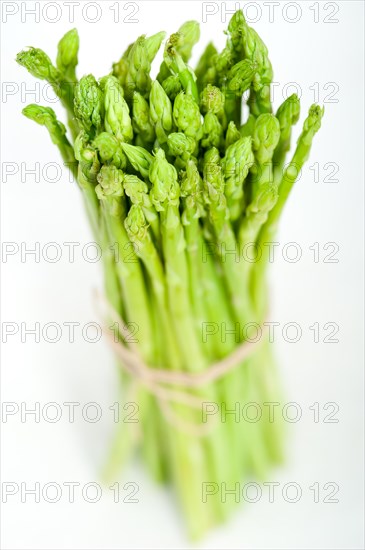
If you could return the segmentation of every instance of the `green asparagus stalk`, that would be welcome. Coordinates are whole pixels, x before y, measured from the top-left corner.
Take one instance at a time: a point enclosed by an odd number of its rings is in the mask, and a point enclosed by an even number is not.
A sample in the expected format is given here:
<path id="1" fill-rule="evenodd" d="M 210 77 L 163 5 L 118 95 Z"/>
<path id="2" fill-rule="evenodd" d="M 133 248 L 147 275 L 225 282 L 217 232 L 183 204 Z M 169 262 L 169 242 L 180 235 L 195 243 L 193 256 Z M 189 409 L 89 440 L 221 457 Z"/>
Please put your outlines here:
<path id="1" fill-rule="evenodd" d="M 244 58 L 244 48 L 243 37 L 245 30 L 245 22 L 242 10 L 237 10 L 233 15 L 228 25 L 228 29 L 227 33 L 229 37 L 228 42 L 228 46 L 231 50 L 233 54 L 236 63 L 240 61 Z"/>
<path id="2" fill-rule="evenodd" d="M 188 161 L 192 156 L 195 150 L 196 146 L 195 140 L 191 137 L 186 136 L 183 132 L 174 132 L 169 135 L 167 140 L 168 150 L 171 156 L 175 158 L 175 166 L 177 169 L 181 169 L 185 168 Z"/>
<path id="3" fill-rule="evenodd" d="M 162 263 L 149 231 L 148 221 L 145 215 L 146 208 L 143 208 L 140 203 L 135 202 L 131 207 L 124 222 L 130 241 L 136 245 L 135 249 L 137 254 L 141 259 L 149 274 L 159 313 L 158 317 L 165 337 L 165 343 L 167 343 L 167 349 L 164 355 L 165 360 L 169 360 L 169 364 L 172 369 L 177 369 L 179 366 L 177 347 L 175 338 L 169 329 L 171 321 L 168 312 L 165 276 Z"/>
<path id="4" fill-rule="evenodd" d="M 225 149 L 227 150 L 229 146 L 236 142 L 242 137 L 240 132 L 233 121 L 230 121 L 226 132 L 225 141 Z"/>
<path id="5" fill-rule="evenodd" d="M 293 94 L 287 98 L 279 108 L 276 114 L 276 118 L 278 119 L 280 126 L 280 139 L 273 155 L 274 179 L 280 181 L 285 160 L 286 155 L 290 149 L 292 126 L 298 122 L 300 114 L 300 101 L 296 94 Z"/>
<path id="6" fill-rule="evenodd" d="M 174 47 L 176 52 L 185 64 L 189 61 L 193 47 L 199 39 L 200 33 L 199 24 L 195 21 L 187 21 L 182 25 L 174 36 Z M 161 83 L 171 75 L 171 73 L 168 60 L 164 59 L 161 65 L 160 70 L 157 76 L 157 80 Z"/>
<path id="7" fill-rule="evenodd" d="M 47 128 L 52 141 L 58 148 L 65 164 L 70 170 L 76 179 L 77 171 L 77 162 L 75 157 L 74 150 L 66 136 L 66 129 L 63 123 L 57 120 L 55 113 L 50 107 L 43 107 L 35 104 L 31 104 L 23 109 L 22 113 L 28 118 Z"/>
<path id="8" fill-rule="evenodd" d="M 251 243 L 254 245 L 261 227 L 266 221 L 270 211 L 276 203 L 278 195 L 278 187 L 274 182 L 272 166 L 272 157 L 280 138 L 280 125 L 278 119 L 270 114 L 262 114 L 257 118 L 253 136 L 253 147 L 257 163 L 254 167 L 254 175 L 252 183 L 251 198 L 250 204 L 248 205 L 240 226 L 239 241 L 241 246 Z"/>
<path id="9" fill-rule="evenodd" d="M 182 90 L 182 86 L 180 80 L 178 76 L 170 75 L 162 82 L 162 86 L 166 94 L 172 103 L 173 103 L 176 97 Z"/>
<path id="10" fill-rule="evenodd" d="M 202 185 L 199 172 L 194 161 L 188 159 L 181 183 L 181 194 L 183 198 L 183 209 L 182 221 L 186 242 L 187 258 L 191 283 L 190 287 L 191 297 L 194 313 L 194 325 L 200 340 L 201 336 L 201 329 L 207 317 L 205 303 L 204 288 L 202 284 L 203 272 L 203 263 L 201 262 L 202 244 L 203 244 L 199 219 L 205 214 L 202 193 Z M 209 340 L 207 348 L 209 349 L 208 356 L 214 358 L 213 343 Z"/>
<path id="11" fill-rule="evenodd" d="M 178 77 L 184 90 L 191 95 L 198 104 L 199 98 L 195 75 L 191 69 L 186 64 L 182 55 L 179 50 L 180 35 L 178 33 L 170 36 L 165 48 L 164 55 L 164 63 L 172 74 Z"/>
<path id="12" fill-rule="evenodd" d="M 165 31 L 161 31 L 145 39 L 145 45 L 149 63 L 152 63 L 156 56 L 166 35 Z"/>
<path id="13" fill-rule="evenodd" d="M 180 192 L 175 168 L 167 162 L 163 150 L 159 148 L 151 164 L 149 176 L 152 184 L 151 198 L 156 210 L 160 212 L 163 249 L 165 261 L 166 275 L 169 297 L 169 305 L 178 334 L 180 350 L 185 363 L 185 368 L 191 368 L 195 370 L 201 370 L 205 364 L 191 321 L 193 317 L 190 306 L 188 286 L 188 275 L 186 258 L 185 254 L 186 244 L 179 211 L 179 196 Z M 194 363 L 191 365 L 191 357 L 194 357 Z"/>
<path id="14" fill-rule="evenodd" d="M 216 71 L 214 67 L 213 61 L 217 54 L 217 50 L 211 41 L 206 47 L 203 53 L 200 58 L 198 63 L 195 69 L 195 74 L 197 78 L 197 82 L 198 90 L 201 91 L 209 84 L 214 84 L 216 80 Z"/>
<path id="15" fill-rule="evenodd" d="M 292 159 L 284 173 L 279 188 L 279 198 L 270 216 L 270 220 L 266 227 L 266 231 L 270 227 L 275 230 L 275 225 L 279 218 L 291 190 L 304 164 L 309 156 L 314 136 L 320 128 L 322 118 L 325 111 L 318 106 L 314 104 L 309 110 L 308 116 L 304 123 L 302 132 L 298 139 L 296 149 Z"/>
<path id="16" fill-rule="evenodd" d="M 240 138 L 227 148 L 225 155 L 222 161 L 222 166 L 225 178 L 225 193 L 231 221 L 236 221 L 241 215 L 244 208 L 243 200 L 244 198 L 244 182 L 249 171 L 254 162 L 254 157 L 251 146 L 251 137 Z"/>
<path id="17" fill-rule="evenodd" d="M 79 185 L 82 190 L 86 207 L 90 220 L 94 235 L 97 235 L 100 227 L 100 218 L 99 205 L 95 191 L 95 187 L 97 180 L 97 175 L 100 169 L 100 162 L 96 151 L 89 142 L 87 133 L 81 130 L 75 141 L 74 146 L 75 156 L 78 162 L 78 173 L 77 180 Z"/>
<path id="18" fill-rule="evenodd" d="M 242 278 L 242 265 L 240 261 L 240 253 L 237 241 L 231 224 L 229 218 L 229 211 L 224 191 L 225 184 L 223 171 L 220 162 L 219 152 L 213 148 L 205 152 L 204 161 L 204 173 L 203 180 L 205 200 L 208 206 L 209 212 L 209 218 L 215 234 L 217 254 L 220 258 L 236 320 L 240 322 L 248 317 L 248 321 L 252 321 L 251 312 L 248 308 L 247 298 L 244 293 L 236 291 L 248 282 Z"/>
<path id="19" fill-rule="evenodd" d="M 151 86 L 150 99 L 150 111 L 151 121 L 154 123 L 156 135 L 160 145 L 164 144 L 166 142 L 168 134 L 172 131 L 172 108 L 170 100 L 160 83 L 156 79 Z"/>
<path id="20" fill-rule="evenodd" d="M 267 302 L 267 298 L 264 285 L 265 270 L 268 260 L 268 247 L 263 244 L 272 242 L 275 236 L 279 219 L 291 190 L 305 162 L 308 158 L 314 136 L 321 126 L 321 121 L 325 110 L 314 104 L 310 107 L 308 116 L 304 123 L 302 132 L 299 137 L 297 142 L 297 146 L 291 161 L 285 170 L 279 185 L 277 202 L 270 212 L 268 218 L 259 235 L 258 244 L 262 252 L 260 260 L 254 267 L 254 273 L 252 278 L 254 291 L 254 297 L 258 311 L 263 311 Z"/>
<path id="21" fill-rule="evenodd" d="M 136 323 L 138 327 L 138 338 L 141 351 L 145 359 L 149 360 L 153 353 L 152 346 L 152 334 L 149 303 L 143 278 L 141 267 L 136 257 L 131 260 L 131 245 L 124 227 L 123 221 L 126 216 L 123 185 L 123 173 L 113 166 L 103 165 L 97 176 L 98 185 L 94 188 L 98 198 L 101 202 L 109 233 L 111 243 L 118 243 L 119 259 L 117 265 L 127 316 L 127 321 Z"/>
<path id="22" fill-rule="evenodd" d="M 101 89 L 93 75 L 89 75 L 81 78 L 75 88 L 74 109 L 75 115 L 81 126 L 90 136 L 92 138 L 103 129 L 104 121 L 104 109 L 103 94 Z"/>
<path id="23" fill-rule="evenodd" d="M 239 130 L 242 137 L 251 136 L 253 135 L 254 130 L 256 122 L 256 117 L 252 114 L 250 114 L 247 120 L 244 124 L 241 125 L 240 130 Z"/>
<path id="24" fill-rule="evenodd" d="M 173 119 L 179 131 L 184 133 L 188 137 L 192 137 L 196 142 L 202 137 L 202 123 L 201 116 L 198 105 L 191 95 L 184 92 L 182 92 L 176 97 L 173 108 Z"/>
<path id="25" fill-rule="evenodd" d="M 123 96 L 123 90 L 118 81 L 114 76 L 110 75 L 103 80 L 104 94 L 105 122 L 105 130 L 114 135 L 120 142 L 130 142 L 133 138 L 133 134 L 132 123 L 129 112 L 129 108 Z"/>
<path id="26" fill-rule="evenodd" d="M 256 73 L 251 92 L 249 103 L 251 112 L 256 116 L 260 114 L 272 112 L 270 89 L 273 76 L 272 66 L 268 56 L 267 48 L 254 29 L 245 26 L 246 31 L 243 36 L 245 55 L 258 64 L 258 69 Z"/>
<path id="27" fill-rule="evenodd" d="M 160 241 L 160 224 L 158 215 L 152 204 L 151 198 L 148 193 L 148 188 L 147 184 L 134 175 L 126 174 L 123 179 L 123 184 L 126 195 L 129 197 L 133 205 L 139 206 L 142 211 L 144 218 L 151 228 L 152 233 L 156 242 L 159 247 Z M 135 209 L 136 217 L 138 216 L 139 210 Z M 142 217 L 140 214 L 138 218 L 142 223 Z"/>
<path id="28" fill-rule="evenodd" d="M 127 165 L 127 158 L 125 154 L 122 149 L 121 145 L 118 140 L 115 136 L 107 132 L 102 132 L 96 136 L 92 143 L 93 147 L 98 151 L 100 159 L 103 164 L 113 164 L 117 168 L 121 169 L 125 169 Z"/>
<path id="29" fill-rule="evenodd" d="M 208 149 L 214 147 L 221 149 L 223 142 L 223 136 L 225 119 L 224 112 L 224 95 L 216 86 L 208 85 L 202 92 L 200 98 L 200 103 L 201 111 L 205 113 L 202 130 L 203 134 L 201 141 L 201 146 Z"/>
<path id="30" fill-rule="evenodd" d="M 230 70 L 227 77 L 227 81 L 225 93 L 225 109 L 228 120 L 232 120 L 239 126 L 241 122 L 241 102 L 242 94 L 250 88 L 256 73 L 256 63 L 251 60 L 245 59 L 235 64 Z"/>
<path id="31" fill-rule="evenodd" d="M 132 48 L 134 43 L 130 43 L 120 59 L 117 63 L 113 63 L 113 69 L 112 73 L 118 80 L 123 87 L 124 88 L 129 68 L 128 56 Z"/>
<path id="32" fill-rule="evenodd" d="M 122 150 L 123 150 L 134 169 L 138 171 L 144 178 L 148 178 L 150 166 L 153 158 L 151 154 L 145 149 L 143 147 L 131 145 L 126 143 L 121 143 Z"/>
<path id="33" fill-rule="evenodd" d="M 194 45 L 197 43 L 200 37 L 200 33 L 199 22 L 191 20 L 186 22 L 182 24 L 178 31 L 178 42 L 177 47 L 178 51 L 182 58 L 186 64 L 190 59 Z"/>
<path id="34" fill-rule="evenodd" d="M 126 97 L 132 98 L 134 91 L 138 91 L 143 96 L 149 97 L 148 96 L 151 83 L 151 79 L 149 74 L 150 70 L 150 64 L 147 51 L 147 47 L 145 43 L 145 36 L 141 36 L 135 41 L 130 50 L 128 57 L 129 69 L 127 74 L 124 88 L 126 93 Z"/>
<path id="35" fill-rule="evenodd" d="M 77 80 L 76 75 L 76 67 L 78 63 L 79 37 L 76 29 L 72 29 L 65 34 L 58 44 L 58 51 L 56 63 L 58 69 L 65 77 L 70 84 L 76 84 Z"/>
<path id="36" fill-rule="evenodd" d="M 136 143 L 141 146 L 149 150 L 150 150 L 155 139 L 155 131 L 150 115 L 150 108 L 148 102 L 144 99 L 142 95 L 137 92 L 135 92 L 133 96 L 133 100 L 132 121 L 133 129 L 136 135 Z"/>
<path id="37" fill-rule="evenodd" d="M 228 72 L 234 64 L 234 56 L 230 45 L 226 45 L 224 49 L 213 57 L 212 62 L 213 72 L 212 70 L 211 77 L 214 73 L 214 81 L 211 83 L 223 89 L 227 79 Z"/>

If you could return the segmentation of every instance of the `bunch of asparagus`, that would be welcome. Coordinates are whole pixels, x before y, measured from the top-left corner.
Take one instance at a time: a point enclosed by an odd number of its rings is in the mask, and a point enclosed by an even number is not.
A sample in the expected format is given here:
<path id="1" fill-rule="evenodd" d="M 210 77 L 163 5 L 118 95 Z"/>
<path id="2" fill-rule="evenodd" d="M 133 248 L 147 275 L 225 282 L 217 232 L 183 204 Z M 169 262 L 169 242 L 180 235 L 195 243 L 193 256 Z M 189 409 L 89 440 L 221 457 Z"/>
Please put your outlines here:
<path id="1" fill-rule="evenodd" d="M 137 328 L 138 352 L 151 367 L 194 373 L 204 372 L 214 361 L 227 356 L 250 335 L 246 329 L 264 322 L 268 307 L 266 275 L 268 260 L 266 243 L 272 241 L 285 201 L 310 151 L 312 140 L 321 123 L 323 110 L 314 104 L 309 110 L 291 162 L 284 164 L 290 147 L 292 127 L 299 119 L 300 104 L 296 95 L 289 96 L 273 115 L 270 97 L 272 70 L 266 46 L 245 20 L 240 10 L 229 21 L 225 48 L 219 53 L 211 42 L 206 47 L 194 71 L 188 64 L 193 47 L 199 38 L 199 25 L 191 20 L 168 39 L 156 80 L 151 77 L 151 65 L 166 35 L 161 32 L 147 38 L 144 34 L 130 44 L 111 72 L 98 80 L 91 74 L 76 80 L 79 43 L 77 31 L 72 29 L 59 41 L 56 67 L 41 49 L 31 48 L 18 54 L 17 59 L 31 74 L 50 83 L 67 112 L 70 136 L 51 108 L 32 104 L 23 109 L 25 116 L 46 127 L 81 189 L 94 235 L 103 252 L 107 298 L 117 314 Z M 198 435 L 168 422 L 155 396 L 140 384 L 137 391 L 142 436 L 140 447 L 154 478 L 175 484 L 192 534 L 195 538 L 226 517 L 231 508 L 216 487 L 234 488 L 239 481 L 254 475 L 264 479 L 269 466 L 281 460 L 283 443 L 282 426 L 276 421 L 272 423 L 263 403 L 281 400 L 270 344 L 264 338 L 251 357 L 215 382 L 188 391 L 204 403 L 216 403 L 223 414 L 210 430 Z M 110 467 L 123 460 L 135 439 L 125 424 L 118 434 Z M 171 403 L 175 413 L 192 425 L 203 425 L 202 413 L 187 404 Z M 243 422 L 236 405 L 253 402 L 261 405 L 261 416 L 257 422 Z M 258 260 L 249 262 L 242 251 L 254 246 Z M 202 498 L 207 482 L 215 488 L 209 498 Z M 124 376 L 124 387 L 132 383 L 129 376 Z"/>

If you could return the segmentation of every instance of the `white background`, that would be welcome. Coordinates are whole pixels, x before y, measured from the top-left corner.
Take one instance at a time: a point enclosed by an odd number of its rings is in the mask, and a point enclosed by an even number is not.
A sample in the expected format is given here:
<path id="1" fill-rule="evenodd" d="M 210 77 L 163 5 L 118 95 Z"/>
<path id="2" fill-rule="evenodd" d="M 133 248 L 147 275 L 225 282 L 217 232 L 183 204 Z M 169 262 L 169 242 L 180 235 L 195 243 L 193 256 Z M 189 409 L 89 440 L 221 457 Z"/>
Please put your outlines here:
<path id="1" fill-rule="evenodd" d="M 268 7 L 262 6 L 262 17 L 253 25 L 268 45 L 278 87 L 274 106 L 281 104 L 283 86 L 290 81 L 302 84 L 302 120 L 314 97 L 313 84 L 318 81 L 321 104 L 332 89 L 323 90 L 328 81 L 338 84 L 337 103 L 326 103 L 322 129 L 315 139 L 311 160 L 295 188 L 282 220 L 278 242 L 299 242 L 303 253 L 298 263 L 285 262 L 278 256 L 272 267 L 272 318 L 283 324 L 294 320 L 303 326 L 303 336 L 297 344 L 287 343 L 278 333 L 277 352 L 288 401 L 296 401 L 304 412 L 301 421 L 291 425 L 287 465 L 270 476 L 272 481 L 300 483 L 304 493 L 300 501 L 291 505 L 279 497 L 270 504 L 266 492 L 258 503 L 239 506 L 230 522 L 209 535 L 200 548 L 301 549 L 362 549 L 363 455 L 363 293 L 362 288 L 363 266 L 363 2 L 349 1 L 319 5 L 319 22 L 314 22 L 313 2 L 297 2 L 302 14 L 298 22 L 290 23 L 296 14 L 285 2 L 275 8 L 274 21 L 270 23 Z M 60 1 L 61 21 L 48 23 L 43 16 L 37 24 L 31 14 L 21 21 L 21 9 L 33 7 L 34 2 L 2 2 L 2 81 L 18 84 L 20 90 L 2 97 L 2 163 L 16 162 L 20 172 L 2 181 L 2 240 L 19 244 L 81 242 L 80 248 L 92 240 L 77 187 L 69 183 L 67 173 L 55 183 L 29 175 L 22 182 L 21 165 L 33 168 L 35 163 L 59 162 L 58 152 L 43 129 L 21 116 L 20 109 L 37 98 L 21 96 L 20 89 L 34 89 L 35 80 L 13 61 L 17 52 L 30 44 L 42 48 L 54 59 L 59 38 L 74 25 L 78 28 L 81 42 L 78 76 L 91 72 L 100 78 L 137 35 L 162 30 L 173 32 L 186 19 L 202 20 L 201 2 L 138 2 L 137 23 L 114 22 L 110 2 L 99 2 L 102 20 L 93 24 L 82 19 L 82 0 L 75 8 L 75 23 L 69 23 L 67 7 Z M 103 419 L 94 425 L 81 420 L 71 424 L 63 418 L 57 423 L 27 421 L 22 424 L 19 414 L 2 421 L 2 481 L 27 482 L 100 482 L 100 470 L 114 427 L 108 406 L 118 399 L 116 370 L 106 342 L 85 343 L 79 333 L 74 344 L 68 343 L 66 331 L 57 344 L 35 343 L 31 336 L 22 344 L 19 334 L 9 338 L 2 351 L 2 401 L 29 404 L 98 401 L 103 407 Z M 114 503 L 111 491 L 104 489 L 102 500 L 93 505 L 79 498 L 71 505 L 64 496 L 57 504 L 35 503 L 31 496 L 22 504 L 18 493 L 2 505 L 2 547 L 9 549 L 50 549 L 185 548 L 190 547 L 171 492 L 153 484 L 139 463 L 128 466 L 120 480 L 139 483 L 139 504 Z M 37 262 L 29 256 L 23 264 L 19 253 L 2 263 L 2 322 L 36 323 L 77 321 L 82 324 L 98 320 L 91 298 L 93 288 L 102 288 L 100 265 L 84 261 L 78 252 L 75 263 L 68 263 L 65 246 L 59 263 Z M 218 12 L 201 25 L 201 44 L 195 49 L 194 62 L 209 38 L 219 46 L 224 44 L 222 5 L 217 3 Z M 314 323 L 336 322 L 340 327 L 338 344 L 313 343 L 313 333 L 308 327 Z M 332 482 L 339 484 L 339 503 L 314 503 L 310 484 Z M 337 402 L 339 423 L 313 423 L 312 403 Z M 323 244 L 333 241 L 339 245 L 338 263 L 323 263 Z M 325 163 L 334 162 L 339 166 L 338 183 L 323 183 Z M 322 260 L 315 264 L 310 246 L 320 242 Z M 314 182 L 313 172 L 307 168 L 317 161 L 320 167 L 320 182 Z M 20 10 L 5 20 L 5 4 Z M 51 20 L 57 13 L 52 5 L 44 16 Z M 339 22 L 324 23 L 324 16 Z M 340 11 L 331 17 L 333 6 Z M 130 11 L 121 11 L 121 20 Z M 95 17 L 91 7 L 87 17 Z M 254 5 L 249 17 L 255 18 Z"/>

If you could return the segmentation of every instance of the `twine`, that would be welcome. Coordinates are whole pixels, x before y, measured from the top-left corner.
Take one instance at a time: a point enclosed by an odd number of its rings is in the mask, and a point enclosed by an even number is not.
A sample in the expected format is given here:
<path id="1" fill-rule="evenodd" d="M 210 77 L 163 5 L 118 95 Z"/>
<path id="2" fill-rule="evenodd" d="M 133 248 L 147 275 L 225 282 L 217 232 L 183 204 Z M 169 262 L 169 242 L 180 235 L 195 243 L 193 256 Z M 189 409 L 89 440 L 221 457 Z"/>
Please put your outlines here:
<path id="1" fill-rule="evenodd" d="M 191 373 L 156 368 L 147 364 L 141 356 L 126 323 L 116 311 L 107 302 L 103 300 L 112 321 L 117 324 L 119 332 L 124 340 L 115 341 L 115 332 L 104 323 L 104 333 L 120 362 L 120 366 L 129 374 L 135 382 L 140 384 L 155 396 L 162 412 L 167 421 L 175 427 L 192 436 L 201 436 L 206 435 L 211 431 L 213 424 L 211 417 L 202 425 L 187 421 L 177 414 L 170 403 L 182 404 L 194 409 L 202 409 L 203 404 L 207 401 L 187 391 L 172 388 L 167 386 L 179 386 L 183 388 L 199 389 L 221 378 L 230 372 L 246 359 L 251 356 L 261 343 L 261 338 L 253 342 L 245 341 L 240 344 L 226 357 L 210 364 L 203 372 Z M 260 325 L 262 336 L 267 329 L 267 325 Z M 100 303 L 100 296 L 97 295 L 97 302 Z"/>

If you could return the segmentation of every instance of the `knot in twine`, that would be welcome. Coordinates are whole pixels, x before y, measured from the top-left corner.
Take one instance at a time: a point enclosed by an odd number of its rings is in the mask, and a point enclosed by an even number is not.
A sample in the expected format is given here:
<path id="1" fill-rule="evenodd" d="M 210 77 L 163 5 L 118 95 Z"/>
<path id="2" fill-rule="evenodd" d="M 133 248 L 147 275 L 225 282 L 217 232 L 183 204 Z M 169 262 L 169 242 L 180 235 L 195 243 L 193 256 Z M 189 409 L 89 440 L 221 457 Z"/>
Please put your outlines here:
<path id="1" fill-rule="evenodd" d="M 181 371 L 171 371 L 148 365 L 141 356 L 132 334 L 128 329 L 127 324 L 105 299 L 103 299 L 109 318 L 113 321 L 113 326 L 117 323 L 118 331 L 124 340 L 117 338 L 114 330 L 104 322 L 103 326 L 105 335 L 120 362 L 121 368 L 131 375 L 134 382 L 143 386 L 155 397 L 166 420 L 174 427 L 179 429 L 189 435 L 200 437 L 209 434 L 213 426 L 213 420 L 211 416 L 202 425 L 185 420 L 174 410 L 173 403 L 187 406 L 193 409 L 200 410 L 207 401 L 197 395 L 192 394 L 188 389 L 199 389 L 221 378 L 236 368 L 241 363 L 252 355 L 262 342 L 261 337 L 255 341 L 245 341 L 240 344 L 226 357 L 210 364 L 203 372 L 195 373 L 189 373 Z M 267 324 L 260 325 L 262 331 L 261 336 L 267 329 Z M 186 390 L 176 389 L 170 386 L 178 386 Z M 96 294 L 97 302 L 100 303 L 100 296 Z M 105 313 L 101 318 L 106 319 Z"/>

